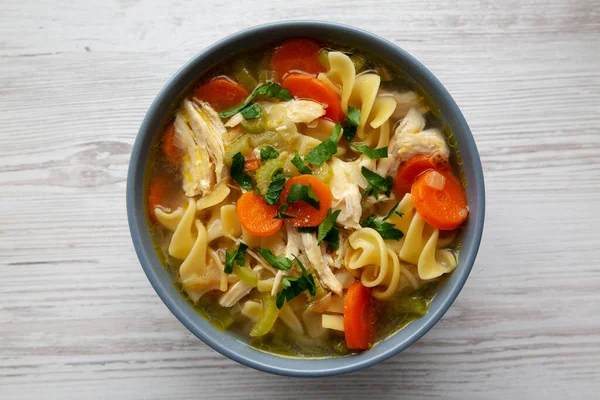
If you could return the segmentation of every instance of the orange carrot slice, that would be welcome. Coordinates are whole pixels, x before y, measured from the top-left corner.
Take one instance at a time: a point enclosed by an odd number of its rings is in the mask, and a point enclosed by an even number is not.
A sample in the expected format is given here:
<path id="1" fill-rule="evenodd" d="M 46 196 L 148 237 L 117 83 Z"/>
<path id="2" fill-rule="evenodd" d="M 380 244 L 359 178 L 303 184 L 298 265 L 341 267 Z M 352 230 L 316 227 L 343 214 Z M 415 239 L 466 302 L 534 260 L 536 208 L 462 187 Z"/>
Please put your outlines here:
<path id="1" fill-rule="evenodd" d="M 286 76 L 281 85 L 286 89 L 288 89 L 292 95 L 300 99 L 308 99 L 313 100 L 326 106 L 326 113 L 324 117 L 329 119 L 336 123 L 340 122 L 343 115 L 341 107 L 340 99 L 336 93 L 326 84 L 318 79 L 307 75 L 294 73 Z"/>
<path id="2" fill-rule="evenodd" d="M 254 152 L 252 152 L 247 156 L 245 158 L 244 170 L 247 172 L 252 172 L 257 170 L 260 166 L 260 161 L 256 156 Z"/>
<path id="3" fill-rule="evenodd" d="M 431 169 L 435 169 L 436 166 L 434 162 L 428 154 L 423 154 L 419 155 L 416 155 L 411 158 L 403 165 L 398 169 L 394 182 L 394 192 L 400 200 L 405 194 L 410 192 L 412 185 L 418 176 L 424 172 Z"/>
<path id="4" fill-rule="evenodd" d="M 278 231 L 282 225 L 282 220 L 273 218 L 277 215 L 278 205 L 268 205 L 262 196 L 258 195 L 253 192 L 247 192 L 238 199 L 236 206 L 236 211 L 241 224 L 250 233 L 257 236 L 268 236 Z"/>
<path id="5" fill-rule="evenodd" d="M 296 217 L 288 219 L 293 226 L 300 227 L 311 227 L 318 226 L 324 220 L 331 205 L 333 197 L 329 187 L 313 175 L 301 175 L 289 179 L 286 183 L 280 197 L 280 201 L 282 205 L 286 203 L 290 189 L 293 184 L 299 184 L 311 186 L 319 200 L 319 210 L 311 205 L 301 200 L 295 202 L 289 205 L 285 213 Z"/>
<path id="6" fill-rule="evenodd" d="M 323 67 L 319 61 L 318 56 L 320 50 L 320 46 L 312 40 L 306 39 L 293 39 L 284 42 L 282 46 L 277 49 L 273 55 L 271 61 L 271 65 L 279 81 L 285 77 L 285 75 L 292 71 L 302 71 L 309 74 L 315 75 L 323 71 Z"/>
<path id="7" fill-rule="evenodd" d="M 181 153 L 180 149 L 175 146 L 174 137 L 175 139 L 175 132 L 174 123 L 172 122 L 167 125 L 167 126 L 163 134 L 161 144 L 161 148 L 163 153 L 172 165 L 178 166 L 181 160 Z"/>
<path id="8" fill-rule="evenodd" d="M 167 177 L 163 175 L 160 175 L 155 177 L 151 180 L 148 195 L 148 204 L 149 214 L 151 219 L 154 223 L 158 223 L 157 222 L 156 216 L 154 211 L 157 206 L 162 204 L 168 191 L 170 183 Z"/>
<path id="9" fill-rule="evenodd" d="M 436 228 L 444 230 L 451 230 L 457 228 L 466 220 L 468 213 L 467 201 L 463 186 L 460 182 L 450 171 L 444 170 L 430 170 L 420 175 L 412 186 L 411 192 L 414 205 L 417 210 L 425 222 Z M 439 177 L 433 174 L 440 174 L 443 178 L 443 188 L 435 187 L 431 182 L 440 181 Z"/>
<path id="10" fill-rule="evenodd" d="M 218 113 L 232 107 L 243 102 L 248 97 L 248 93 L 241 85 L 227 77 L 223 76 L 220 76 L 199 87 L 194 90 L 194 96 L 201 100 L 205 101 L 211 105 Z"/>
<path id="11" fill-rule="evenodd" d="M 359 282 L 354 282 L 348 289 L 344 302 L 344 332 L 348 349 L 365 350 L 369 349 L 373 339 L 374 330 L 375 314 L 370 293 L 368 289 Z"/>

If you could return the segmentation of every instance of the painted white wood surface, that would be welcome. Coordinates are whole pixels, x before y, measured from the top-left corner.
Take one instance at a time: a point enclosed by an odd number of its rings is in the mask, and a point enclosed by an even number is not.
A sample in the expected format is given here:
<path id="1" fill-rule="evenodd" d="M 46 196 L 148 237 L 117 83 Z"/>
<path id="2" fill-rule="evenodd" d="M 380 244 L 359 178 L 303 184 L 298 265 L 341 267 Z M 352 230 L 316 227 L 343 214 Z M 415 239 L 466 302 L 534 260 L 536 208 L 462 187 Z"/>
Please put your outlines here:
<path id="1" fill-rule="evenodd" d="M 130 0 L 89 1 L 1 0 L 0 5 L 0 369 L 0 399 L 78 398 L 144 399 L 221 398 L 490 398 L 594 399 L 600 397 L 600 93 L 600 2 L 587 0 L 485 1 L 357 1 L 233 2 Z M 125 210 L 125 178 L 131 146 L 146 109 L 165 82 L 190 57 L 219 38 L 258 23 L 293 18 L 312 18 L 346 22 L 388 38 L 412 53 L 437 75 L 460 105 L 474 133 L 484 163 L 488 204 L 483 242 L 473 272 L 456 303 L 437 326 L 413 347 L 374 368 L 343 377 L 303 380 L 271 376 L 247 368 L 226 359 L 192 336 L 170 313 L 155 294 L 139 265 L 129 238 Z"/>

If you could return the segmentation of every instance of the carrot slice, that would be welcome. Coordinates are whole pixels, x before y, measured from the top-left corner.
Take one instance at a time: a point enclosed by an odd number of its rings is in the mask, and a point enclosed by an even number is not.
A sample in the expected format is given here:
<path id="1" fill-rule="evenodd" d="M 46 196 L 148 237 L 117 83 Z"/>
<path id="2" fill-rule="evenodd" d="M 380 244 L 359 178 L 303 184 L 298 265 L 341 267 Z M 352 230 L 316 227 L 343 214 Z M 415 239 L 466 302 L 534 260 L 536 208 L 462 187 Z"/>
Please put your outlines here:
<path id="1" fill-rule="evenodd" d="M 463 186 L 460 182 L 450 171 L 444 170 L 431 170 L 420 175 L 412 186 L 412 199 L 416 209 L 424 220 L 433 227 L 444 230 L 451 230 L 457 228 L 466 220 L 468 213 L 467 201 Z M 440 190 L 437 188 L 430 186 L 431 174 L 440 173 L 445 178 L 444 187 Z"/>
<path id="2" fill-rule="evenodd" d="M 363 350 L 369 349 L 373 339 L 375 315 L 371 297 L 368 289 L 359 282 L 354 282 L 348 289 L 344 302 L 344 329 L 347 347 L 350 349 Z"/>
<path id="3" fill-rule="evenodd" d="M 232 107 L 244 101 L 248 96 L 248 92 L 241 85 L 225 76 L 220 76 L 199 87 L 194 90 L 194 96 L 201 100 L 205 101 L 211 105 L 216 111 L 220 112 Z"/>
<path id="4" fill-rule="evenodd" d="M 320 46 L 312 40 L 306 39 L 293 39 L 285 42 L 274 53 L 271 60 L 271 66 L 275 72 L 279 81 L 285 77 L 285 75 L 292 71 L 302 71 L 309 74 L 315 75 L 324 70 L 318 58 Z"/>
<path id="5" fill-rule="evenodd" d="M 278 231 L 282 225 L 282 220 L 273 218 L 277 215 L 278 205 L 268 205 L 262 196 L 258 195 L 253 192 L 247 192 L 238 199 L 236 206 L 236 211 L 241 224 L 250 233 L 257 236 L 268 236 Z"/>
<path id="6" fill-rule="evenodd" d="M 416 155 L 411 158 L 403 165 L 398 170 L 394 182 L 394 192 L 400 200 L 405 194 L 410 192 L 412 185 L 418 176 L 424 172 L 431 169 L 435 169 L 436 165 L 429 154 L 422 154 L 420 155 Z"/>
<path id="7" fill-rule="evenodd" d="M 318 79 L 307 75 L 294 73 L 286 76 L 282 83 L 282 87 L 289 90 L 292 95 L 300 99 L 308 99 L 313 100 L 326 106 L 326 113 L 324 117 L 329 119 L 336 123 L 340 122 L 343 114 L 341 107 L 340 99 L 336 93 L 326 84 Z"/>
<path id="8" fill-rule="evenodd" d="M 260 161 L 256 156 L 254 152 L 252 152 L 247 156 L 245 158 L 244 170 L 247 172 L 252 172 L 257 170 L 260 166 Z"/>
<path id="9" fill-rule="evenodd" d="M 293 184 L 299 184 L 311 186 L 319 200 L 319 210 L 311 205 L 301 200 L 295 202 L 289 205 L 285 212 L 287 214 L 296 216 L 287 220 L 293 225 L 299 227 L 309 227 L 318 226 L 324 220 L 331 205 L 333 197 L 329 187 L 313 175 L 301 175 L 289 179 L 286 183 L 280 197 L 280 201 L 282 205 L 286 203 L 290 189 Z"/>
<path id="10" fill-rule="evenodd" d="M 166 128 L 163 134 L 161 144 L 161 148 L 166 158 L 170 161 L 172 165 L 177 166 L 179 165 L 181 158 L 181 153 L 179 148 L 175 144 L 174 140 L 175 136 L 175 131 L 174 124 L 172 121 Z"/>
<path id="11" fill-rule="evenodd" d="M 159 205 L 164 201 L 170 185 L 170 183 L 167 177 L 162 175 L 160 175 L 153 178 L 150 183 L 148 198 L 148 204 L 149 214 L 151 219 L 154 223 L 158 223 L 156 217 L 154 210 Z"/>

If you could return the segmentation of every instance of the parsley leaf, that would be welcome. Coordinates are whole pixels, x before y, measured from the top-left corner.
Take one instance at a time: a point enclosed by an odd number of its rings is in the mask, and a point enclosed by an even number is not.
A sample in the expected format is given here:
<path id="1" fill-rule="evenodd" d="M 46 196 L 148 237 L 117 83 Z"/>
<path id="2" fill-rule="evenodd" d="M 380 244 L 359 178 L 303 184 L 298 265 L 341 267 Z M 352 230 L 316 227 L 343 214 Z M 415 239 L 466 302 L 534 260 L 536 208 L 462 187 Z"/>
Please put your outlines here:
<path id="1" fill-rule="evenodd" d="M 318 234 L 317 236 L 319 245 L 323 239 L 324 240 L 326 236 L 334 227 L 336 220 L 338 216 L 341 212 L 341 210 L 334 211 L 330 208 L 327 213 L 327 215 L 318 227 Z"/>
<path id="2" fill-rule="evenodd" d="M 332 250 L 338 250 L 339 248 L 340 241 L 339 230 L 335 225 L 327 234 L 324 239 L 328 243 L 328 247 Z"/>
<path id="3" fill-rule="evenodd" d="M 292 184 L 286 201 L 289 204 L 300 200 L 304 201 L 318 210 L 320 207 L 319 203 L 319 199 L 314 191 L 310 185 L 296 184 Z"/>
<path id="4" fill-rule="evenodd" d="M 382 220 L 385 221 L 391 217 L 396 211 L 400 203 L 398 203 L 392 207 L 388 213 Z M 401 216 L 402 218 L 403 213 L 398 212 L 397 214 Z"/>
<path id="5" fill-rule="evenodd" d="M 292 260 L 285 257 L 274 256 L 270 249 L 266 248 L 257 248 L 262 257 L 272 266 L 277 269 L 282 270 L 288 270 L 292 268 Z"/>
<path id="6" fill-rule="evenodd" d="M 392 176 L 383 177 L 372 171 L 363 166 L 361 169 L 361 173 L 366 179 L 369 183 L 369 185 L 363 194 L 366 196 L 373 195 L 377 199 L 379 193 L 384 192 L 389 198 L 393 185 L 393 181 Z"/>
<path id="7" fill-rule="evenodd" d="M 264 196 L 266 202 L 270 205 L 278 204 L 280 200 L 280 196 L 283 189 L 285 185 L 286 178 L 284 174 L 282 174 L 283 169 L 278 169 L 275 173 L 269 185 L 267 192 Z"/>
<path id="8" fill-rule="evenodd" d="M 241 242 L 239 246 L 233 253 L 226 252 L 226 262 L 224 268 L 224 272 L 228 274 L 232 273 L 234 265 L 234 261 L 240 267 L 244 265 L 246 250 L 249 247 L 245 243 Z"/>
<path id="9" fill-rule="evenodd" d="M 308 274 L 305 268 L 298 258 L 294 257 L 302 271 L 302 275 L 299 277 L 283 277 L 282 284 L 283 289 L 277 294 L 276 300 L 276 304 L 279 309 L 282 308 L 286 301 L 290 301 L 299 295 L 304 291 L 308 289 L 310 296 L 316 296 L 316 285 L 312 274 Z"/>
<path id="10" fill-rule="evenodd" d="M 348 113 L 347 117 L 344 122 L 344 136 L 349 143 L 352 141 L 356 133 L 357 128 L 360 123 L 360 110 L 354 107 L 350 106 L 348 108 Z"/>
<path id="11" fill-rule="evenodd" d="M 244 109 L 253 106 L 248 106 L 253 99 L 260 95 L 265 95 L 271 98 L 277 98 L 283 100 L 288 100 L 292 99 L 290 92 L 286 89 L 282 88 L 279 84 L 275 83 L 266 83 L 258 88 L 251 94 L 246 99 L 240 106 L 234 108 L 219 114 L 220 118 L 228 118 L 234 115 L 239 112 L 244 113 Z M 260 117 L 260 110 L 258 115 Z"/>
<path id="12" fill-rule="evenodd" d="M 377 231 L 381 236 L 384 239 L 400 240 L 404 235 L 402 231 L 394 227 L 395 225 L 391 223 L 376 220 L 376 215 L 372 213 L 361 225 L 366 228 L 371 228 Z"/>
<path id="13" fill-rule="evenodd" d="M 260 153 L 261 161 L 266 161 L 268 160 L 277 158 L 279 156 L 279 152 L 271 146 L 265 146 L 260 149 Z"/>
<path id="14" fill-rule="evenodd" d="M 300 157 L 298 152 L 299 151 L 295 150 L 295 155 L 291 162 L 297 169 L 301 174 L 312 174 L 312 173 L 311 169 L 307 166 L 305 164 Z"/>
<path id="15" fill-rule="evenodd" d="M 310 151 L 304 158 L 304 162 L 310 163 L 316 165 L 320 165 L 337 153 L 337 144 L 339 140 L 341 133 L 341 126 L 338 124 L 336 124 L 333 130 L 332 134 L 329 138 L 322 142 Z"/>
<path id="16" fill-rule="evenodd" d="M 379 159 L 388 157 L 388 147 L 382 147 L 377 149 L 373 149 L 368 146 L 364 145 L 355 145 L 349 144 L 355 150 L 366 155 L 372 159 Z"/>
<path id="17" fill-rule="evenodd" d="M 232 164 L 230 169 L 230 173 L 232 177 L 244 190 L 248 191 L 252 190 L 254 186 L 252 180 L 250 176 L 244 172 L 245 160 L 240 151 L 233 156 L 232 160 Z"/>
<path id="18" fill-rule="evenodd" d="M 260 117 L 261 115 L 261 109 L 259 105 L 257 104 L 251 104 L 244 108 L 240 111 L 243 117 L 247 120 L 255 119 Z"/>

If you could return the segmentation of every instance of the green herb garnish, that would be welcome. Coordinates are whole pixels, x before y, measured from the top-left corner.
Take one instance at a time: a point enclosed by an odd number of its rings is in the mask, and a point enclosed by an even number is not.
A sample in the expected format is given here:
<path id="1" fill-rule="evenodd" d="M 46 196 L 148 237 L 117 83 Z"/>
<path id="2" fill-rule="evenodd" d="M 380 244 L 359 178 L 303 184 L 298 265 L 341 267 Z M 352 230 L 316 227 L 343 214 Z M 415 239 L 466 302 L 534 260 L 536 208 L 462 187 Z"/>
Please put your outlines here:
<path id="1" fill-rule="evenodd" d="M 310 151 L 304 158 L 304 162 L 310 163 L 316 165 L 320 165 L 337 153 L 337 144 L 339 140 L 341 133 L 341 126 L 338 124 L 336 124 L 333 130 L 332 134 L 329 138 L 322 142 Z"/>
<path id="2" fill-rule="evenodd" d="M 288 195 L 286 201 L 289 204 L 300 200 L 304 201 L 318 210 L 320 207 L 319 203 L 319 199 L 314 191 L 310 185 L 296 184 L 292 184 Z"/>
<path id="3" fill-rule="evenodd" d="M 245 257 L 248 246 L 244 243 L 240 241 L 239 247 L 232 253 L 226 252 L 226 260 L 224 268 L 224 272 L 228 274 L 232 273 L 234 265 L 234 262 L 240 267 L 244 266 Z"/>
<path id="4" fill-rule="evenodd" d="M 348 106 L 348 113 L 347 117 L 344 121 L 344 136 L 349 144 L 353 139 L 356 134 L 357 128 L 360 123 L 360 110 L 352 106 Z"/>
<path id="5" fill-rule="evenodd" d="M 261 109 L 259 105 L 255 104 L 251 104 L 241 110 L 240 112 L 242 115 L 246 120 L 250 120 L 258 118 L 261 116 Z"/>
<path id="6" fill-rule="evenodd" d="M 264 196 L 266 202 L 270 205 L 278 204 L 280 200 L 280 196 L 285 184 L 286 179 L 286 175 L 281 173 L 284 170 L 280 169 L 276 170 L 270 183 L 267 192 Z"/>
<path id="7" fill-rule="evenodd" d="M 385 195 L 389 197 L 393 186 L 393 181 L 392 176 L 383 177 L 372 171 L 363 166 L 361 169 L 361 173 L 365 178 L 368 181 L 369 185 L 363 194 L 363 195 L 367 196 L 372 195 L 378 200 L 378 193 L 385 193 Z"/>
<path id="8" fill-rule="evenodd" d="M 228 118 L 240 112 L 244 115 L 244 109 L 252 107 L 253 106 L 249 106 L 250 102 L 259 95 L 265 95 L 271 98 L 277 98 L 283 100 L 291 100 L 292 96 L 288 90 L 283 88 L 277 83 L 266 83 L 255 90 L 249 96 L 240 106 L 229 110 L 219 114 L 220 118 Z M 259 110 L 258 116 L 254 117 L 255 118 L 260 117 L 260 108 Z"/>
<path id="9" fill-rule="evenodd" d="M 295 150 L 295 155 L 291 162 L 297 169 L 301 174 L 312 174 L 312 170 L 303 162 L 297 150 Z"/>
<path id="10" fill-rule="evenodd" d="M 371 147 L 364 145 L 355 145 L 349 144 L 355 150 L 366 155 L 368 157 L 372 159 L 379 159 L 388 157 L 388 146 L 376 149 L 372 149 Z"/>
<path id="11" fill-rule="evenodd" d="M 265 146 L 260 149 L 260 153 L 261 161 L 267 161 L 271 159 L 275 159 L 279 156 L 279 152 L 271 146 Z"/>
<path id="12" fill-rule="evenodd" d="M 339 230 L 336 226 L 333 226 L 329 232 L 327 234 L 324 239 L 327 243 L 328 244 L 328 248 L 332 250 L 338 250 L 339 248 L 340 241 Z"/>
<path id="13" fill-rule="evenodd" d="M 272 266 L 277 269 L 282 270 L 287 270 L 291 269 L 293 265 L 291 260 L 285 257 L 274 256 L 270 249 L 266 248 L 257 248 L 262 257 Z"/>
<path id="14" fill-rule="evenodd" d="M 232 160 L 232 164 L 230 169 L 230 173 L 232 177 L 244 190 L 248 191 L 252 190 L 254 186 L 252 179 L 249 175 L 244 172 L 245 160 L 240 151 L 233 156 Z"/>
<path id="15" fill-rule="evenodd" d="M 384 239 L 400 240 L 405 234 L 400 230 L 395 228 L 395 225 L 391 223 L 376 220 L 376 215 L 372 213 L 361 225 L 366 228 L 371 228 L 377 231 L 381 236 Z"/>
<path id="16" fill-rule="evenodd" d="M 295 260 L 302 270 L 302 275 L 299 277 L 285 277 L 282 281 L 282 290 L 278 292 L 276 299 L 276 304 L 279 309 L 282 308 L 286 301 L 290 301 L 299 295 L 304 291 L 308 289 L 310 296 L 316 296 L 316 285 L 312 274 L 308 274 L 305 268 L 298 258 L 294 257 Z"/>
<path id="17" fill-rule="evenodd" d="M 327 215 L 318 227 L 318 234 L 317 236 L 319 245 L 323 239 L 324 240 L 327 234 L 334 228 L 336 220 L 338 216 L 341 212 L 341 210 L 334 211 L 330 208 L 327 213 Z"/>
<path id="18" fill-rule="evenodd" d="M 382 220 L 385 221 L 388 219 L 395 213 L 401 217 L 404 215 L 404 214 L 400 212 L 396 212 L 397 209 L 400 203 L 398 203 L 392 207 L 388 213 Z"/>

